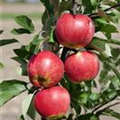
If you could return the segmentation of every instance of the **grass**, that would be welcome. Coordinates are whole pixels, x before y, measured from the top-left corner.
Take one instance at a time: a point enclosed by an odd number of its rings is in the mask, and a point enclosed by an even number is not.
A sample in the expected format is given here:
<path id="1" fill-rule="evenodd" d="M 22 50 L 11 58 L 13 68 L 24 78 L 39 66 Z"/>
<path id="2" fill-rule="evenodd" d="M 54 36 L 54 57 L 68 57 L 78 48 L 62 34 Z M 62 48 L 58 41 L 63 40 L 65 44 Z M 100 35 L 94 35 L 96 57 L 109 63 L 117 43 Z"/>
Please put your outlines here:
<path id="1" fill-rule="evenodd" d="M 41 19 L 42 14 L 36 13 L 2 13 L 1 15 L 0 13 L 0 18 L 3 20 L 9 20 L 13 19 L 17 16 L 21 15 L 25 15 L 32 19 Z"/>

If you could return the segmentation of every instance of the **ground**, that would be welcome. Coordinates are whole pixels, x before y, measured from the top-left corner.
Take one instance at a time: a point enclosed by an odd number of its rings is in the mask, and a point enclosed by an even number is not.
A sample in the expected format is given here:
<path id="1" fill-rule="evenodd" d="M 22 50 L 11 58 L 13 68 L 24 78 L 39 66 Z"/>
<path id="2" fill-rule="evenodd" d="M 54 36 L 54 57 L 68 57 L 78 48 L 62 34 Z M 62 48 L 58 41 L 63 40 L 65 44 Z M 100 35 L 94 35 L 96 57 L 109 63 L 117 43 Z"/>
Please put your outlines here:
<path id="1" fill-rule="evenodd" d="M 4 31 L 3 35 L 2 33 L 2 38 L 11 38 L 16 37 L 19 41 L 20 42 L 19 44 L 17 43 L 11 45 L 5 46 L 0 48 L 0 59 L 3 63 L 5 66 L 5 68 L 4 69 L 0 71 L 0 79 L 3 80 L 9 80 L 14 78 L 15 79 L 25 80 L 25 81 L 29 79 L 26 77 L 21 77 L 16 71 L 16 70 L 19 66 L 19 64 L 14 61 L 10 59 L 12 57 L 16 55 L 13 53 L 13 49 L 18 48 L 21 44 L 25 44 L 29 43 L 32 37 L 32 35 L 25 35 L 15 36 L 10 33 L 10 30 L 14 27 L 16 27 L 17 29 L 18 25 L 14 22 L 13 16 L 14 18 L 14 15 L 24 14 L 29 15 L 32 17 L 33 21 L 35 24 L 37 30 L 40 31 L 42 26 L 42 25 L 39 18 L 39 14 L 43 12 L 44 10 L 43 6 L 40 3 L 36 4 L 1 4 L 0 2 L 0 14 L 4 15 L 3 16 L 2 21 L 0 17 L 0 29 L 2 28 Z M 2 107 L 0 109 L 0 114 L 1 120 L 18 120 L 18 118 L 21 113 L 21 106 L 22 102 L 26 96 L 27 93 L 24 93 L 20 95 L 21 96 L 15 98 L 7 103 Z M 118 111 L 120 111 L 120 106 L 113 108 L 116 109 Z M 113 36 L 120 39 L 120 34 Z M 107 120 L 107 118 L 103 117 L 102 116 L 101 120 Z M 115 120 L 117 119 L 112 118 L 108 118 L 108 120 Z M 37 14 L 38 16 L 35 15 L 34 14 Z M 26 120 L 30 120 L 29 118 Z M 10 15 L 12 16 L 9 16 Z M 35 16 L 35 19 L 34 17 Z"/>

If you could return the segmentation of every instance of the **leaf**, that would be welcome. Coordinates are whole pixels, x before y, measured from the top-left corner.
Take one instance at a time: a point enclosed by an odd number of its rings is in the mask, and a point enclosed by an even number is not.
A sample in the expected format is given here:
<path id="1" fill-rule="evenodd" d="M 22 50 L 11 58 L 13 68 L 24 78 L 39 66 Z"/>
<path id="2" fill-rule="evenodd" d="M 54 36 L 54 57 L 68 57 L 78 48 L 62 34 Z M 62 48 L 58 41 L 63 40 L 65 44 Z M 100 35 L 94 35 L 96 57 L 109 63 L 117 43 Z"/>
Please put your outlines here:
<path id="1" fill-rule="evenodd" d="M 36 54 L 40 51 L 41 47 L 40 49 L 40 44 L 44 41 L 43 38 L 39 38 L 39 35 L 38 34 L 34 36 L 33 39 L 27 47 L 26 45 L 26 50 L 31 53 L 34 54 Z"/>
<path id="2" fill-rule="evenodd" d="M 71 114 L 70 114 L 67 119 L 68 120 L 73 120 L 73 116 L 75 115 Z"/>
<path id="3" fill-rule="evenodd" d="M 111 109 L 107 109 L 103 111 L 102 114 L 105 115 L 114 117 L 118 119 L 119 120 L 120 118 L 120 113 L 117 112 Z"/>
<path id="4" fill-rule="evenodd" d="M 111 100 L 116 97 L 117 94 L 115 90 L 112 90 L 108 92 L 107 95 L 108 99 Z"/>
<path id="5" fill-rule="evenodd" d="M 92 41 L 88 47 L 91 47 L 94 48 L 96 50 L 103 52 L 103 54 L 106 54 L 107 57 L 111 57 L 113 55 L 111 54 L 111 49 L 108 43 L 109 43 L 109 40 L 107 40 L 107 42 L 106 41 L 105 39 L 99 38 L 98 37 L 94 37 Z M 108 42 L 108 43 L 107 43 Z"/>
<path id="6" fill-rule="evenodd" d="M 3 69 L 4 67 L 3 63 L 0 62 L 0 69 Z"/>
<path id="7" fill-rule="evenodd" d="M 113 33 L 118 32 L 117 28 L 113 25 L 109 24 L 105 24 L 107 25 L 104 25 L 101 29 L 102 32 L 111 33 Z"/>
<path id="8" fill-rule="evenodd" d="M 12 57 L 12 59 L 18 62 L 19 63 L 20 63 L 21 70 L 19 72 L 20 75 L 27 76 L 27 64 L 28 64 L 26 60 L 20 57 Z"/>
<path id="9" fill-rule="evenodd" d="M 104 51 L 105 50 L 105 46 L 106 42 L 102 40 L 101 42 L 100 38 L 94 37 L 92 41 L 89 46 L 90 46 L 100 51 Z"/>
<path id="10" fill-rule="evenodd" d="M 2 34 L 4 30 L 0 30 L 0 34 Z"/>
<path id="11" fill-rule="evenodd" d="M 0 46 L 2 46 L 14 43 L 18 42 L 18 40 L 17 40 L 13 38 L 14 39 L 6 39 L 0 40 Z"/>
<path id="12" fill-rule="evenodd" d="M 98 93 L 93 93 L 90 95 L 90 98 L 92 101 L 96 101 L 100 98 L 100 94 Z"/>
<path id="13" fill-rule="evenodd" d="M 53 14 L 54 13 L 54 9 L 53 11 L 54 7 L 52 3 L 51 5 L 50 2 L 45 0 L 39 0 L 42 2 L 49 14 Z"/>
<path id="14" fill-rule="evenodd" d="M 15 19 L 15 20 L 19 25 L 28 30 L 31 32 L 33 32 L 35 29 L 33 24 L 31 20 L 31 19 L 24 15 L 20 15 L 22 16 L 17 16 Z"/>
<path id="15" fill-rule="evenodd" d="M 109 13 L 108 14 L 109 17 L 112 22 L 118 24 L 120 17 L 120 12 L 116 9 L 113 10 Z M 120 2 L 120 1 L 119 0 L 119 2 Z"/>
<path id="16" fill-rule="evenodd" d="M 28 59 L 34 54 L 32 53 L 28 51 L 27 52 L 26 46 L 22 46 L 21 48 L 17 49 L 15 49 L 13 50 L 15 54 L 19 57 L 23 58 Z"/>
<path id="17" fill-rule="evenodd" d="M 59 11 L 58 9 L 59 13 L 58 14 L 60 15 L 62 13 L 66 10 L 70 10 L 72 6 L 72 2 L 70 1 L 62 1 L 59 6 Z"/>
<path id="18" fill-rule="evenodd" d="M 28 30 L 23 28 L 15 29 L 16 28 L 12 29 L 11 33 L 12 33 L 16 35 L 26 34 L 30 34 L 31 32 Z"/>
<path id="19" fill-rule="evenodd" d="M 20 115 L 19 120 L 25 120 L 24 116 L 22 115 Z"/>
<path id="20" fill-rule="evenodd" d="M 120 53 L 120 48 L 112 48 L 111 51 L 112 56 L 114 56 L 113 59 L 115 60 L 119 57 Z"/>
<path id="21" fill-rule="evenodd" d="M 7 102 L 11 99 L 18 95 L 26 90 L 26 87 L 27 83 L 22 81 L 16 80 L 8 80 L 6 81 L 2 81 L 4 82 L 0 83 L 0 95 L 2 99 L 0 101 L 0 106 L 1 106 Z"/>
<path id="22" fill-rule="evenodd" d="M 74 92 L 72 95 L 73 100 L 77 101 L 75 102 L 80 102 L 84 104 L 86 104 L 89 98 L 90 93 L 88 92 L 84 92 L 76 91 L 78 92 Z"/>
<path id="23" fill-rule="evenodd" d="M 92 7 L 91 0 L 82 0 L 82 4 L 84 7 L 84 14 L 87 14 L 92 13 Z"/>
<path id="24" fill-rule="evenodd" d="M 33 100 L 33 98 L 30 104 L 29 108 L 27 112 L 27 114 L 31 119 L 35 120 L 36 112 L 37 112 L 34 105 Z"/>
<path id="25" fill-rule="evenodd" d="M 88 114 L 81 115 L 76 119 L 81 120 L 101 120 L 99 118 L 92 113 L 88 113 Z"/>
<path id="26" fill-rule="evenodd" d="M 26 117 L 26 115 L 30 107 L 30 105 L 32 101 L 34 94 L 29 94 L 25 99 L 22 104 L 22 114 L 25 119 Z"/>
<path id="27" fill-rule="evenodd" d="M 77 102 L 71 101 L 71 105 L 73 109 L 74 108 L 75 111 L 77 116 L 79 115 L 81 111 L 81 107 Z"/>

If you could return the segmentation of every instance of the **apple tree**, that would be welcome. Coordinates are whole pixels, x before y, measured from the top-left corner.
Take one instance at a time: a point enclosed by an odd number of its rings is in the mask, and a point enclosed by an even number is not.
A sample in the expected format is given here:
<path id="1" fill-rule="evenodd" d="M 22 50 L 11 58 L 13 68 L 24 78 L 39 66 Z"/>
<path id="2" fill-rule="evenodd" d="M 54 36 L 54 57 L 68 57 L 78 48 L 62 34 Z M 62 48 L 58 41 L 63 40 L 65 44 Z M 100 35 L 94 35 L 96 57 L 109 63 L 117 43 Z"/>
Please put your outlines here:
<path id="1" fill-rule="evenodd" d="M 0 84 L 0 94 L 1 98 L 0 107 L 13 98 L 16 97 L 21 93 L 27 91 L 28 95 L 23 102 L 22 107 L 22 111 L 20 117 L 21 120 L 26 120 L 26 116 L 29 116 L 31 119 L 36 120 L 36 114 L 37 112 L 42 120 L 48 119 L 61 120 L 100 120 L 102 115 L 110 116 L 115 118 L 120 119 L 120 111 L 115 111 L 112 107 L 120 104 L 120 39 L 114 39 L 113 35 L 120 32 L 118 27 L 120 18 L 120 0 L 39 0 L 44 5 L 45 9 L 41 17 L 42 27 L 37 31 L 32 21 L 28 16 L 24 15 L 16 16 L 15 21 L 20 27 L 18 28 L 13 28 L 10 32 L 14 35 L 29 34 L 33 36 L 32 41 L 27 45 L 21 45 L 21 47 L 13 50 L 15 54 L 15 56 L 11 58 L 20 64 L 21 72 L 21 76 L 27 76 L 25 80 L 18 80 L 14 79 L 14 75 L 12 80 L 3 80 Z M 0 46 L 2 46 L 15 43 L 20 41 L 15 38 L 13 39 L 8 39 L 0 40 Z M 4 64 L 0 63 L 0 68 L 1 70 Z M 5 30 L 0 30 L 1 35 Z"/>

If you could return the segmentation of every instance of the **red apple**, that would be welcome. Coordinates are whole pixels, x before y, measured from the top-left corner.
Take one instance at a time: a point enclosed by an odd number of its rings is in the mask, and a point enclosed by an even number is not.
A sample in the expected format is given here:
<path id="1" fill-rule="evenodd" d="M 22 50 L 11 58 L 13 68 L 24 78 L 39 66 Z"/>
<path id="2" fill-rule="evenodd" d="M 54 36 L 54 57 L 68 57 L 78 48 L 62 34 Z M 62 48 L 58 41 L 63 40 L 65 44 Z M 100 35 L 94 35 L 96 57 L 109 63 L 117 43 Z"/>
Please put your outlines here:
<path id="1" fill-rule="evenodd" d="M 39 113 L 39 114 L 48 119 L 53 118 L 51 119 L 55 118 L 53 119 L 58 118 L 64 116 L 67 112 L 69 108 L 70 104 L 70 96 L 67 90 L 64 88 L 60 86 L 54 86 L 56 87 L 47 88 L 49 89 L 44 89 L 40 91 L 35 95 L 34 100 L 35 107 L 36 109 Z"/>
<path id="2" fill-rule="evenodd" d="M 33 55 L 29 61 L 28 68 L 28 72 L 29 78 L 32 84 L 37 87 L 43 86 L 44 87 L 51 87 L 57 84 L 61 79 L 64 73 L 64 67 L 63 63 L 57 55 L 52 52 L 48 51 L 43 51 L 37 54 L 38 55 Z"/>
<path id="3" fill-rule="evenodd" d="M 92 21 L 88 16 L 80 14 L 74 15 L 73 15 L 69 13 L 64 13 L 66 14 L 60 15 L 62 16 L 58 19 L 55 30 L 56 37 L 58 42 L 65 46 L 69 48 L 76 48 L 83 47 L 89 44 L 91 41 L 93 37 L 95 30 L 95 28 Z"/>
<path id="4" fill-rule="evenodd" d="M 84 52 L 79 52 L 68 57 L 65 61 L 65 70 L 66 74 L 71 81 L 75 83 L 80 83 L 78 82 L 90 80 L 94 78 L 95 78 L 99 71 L 99 61 L 97 55 L 96 55 L 93 53 L 89 51 L 82 51 Z"/>

